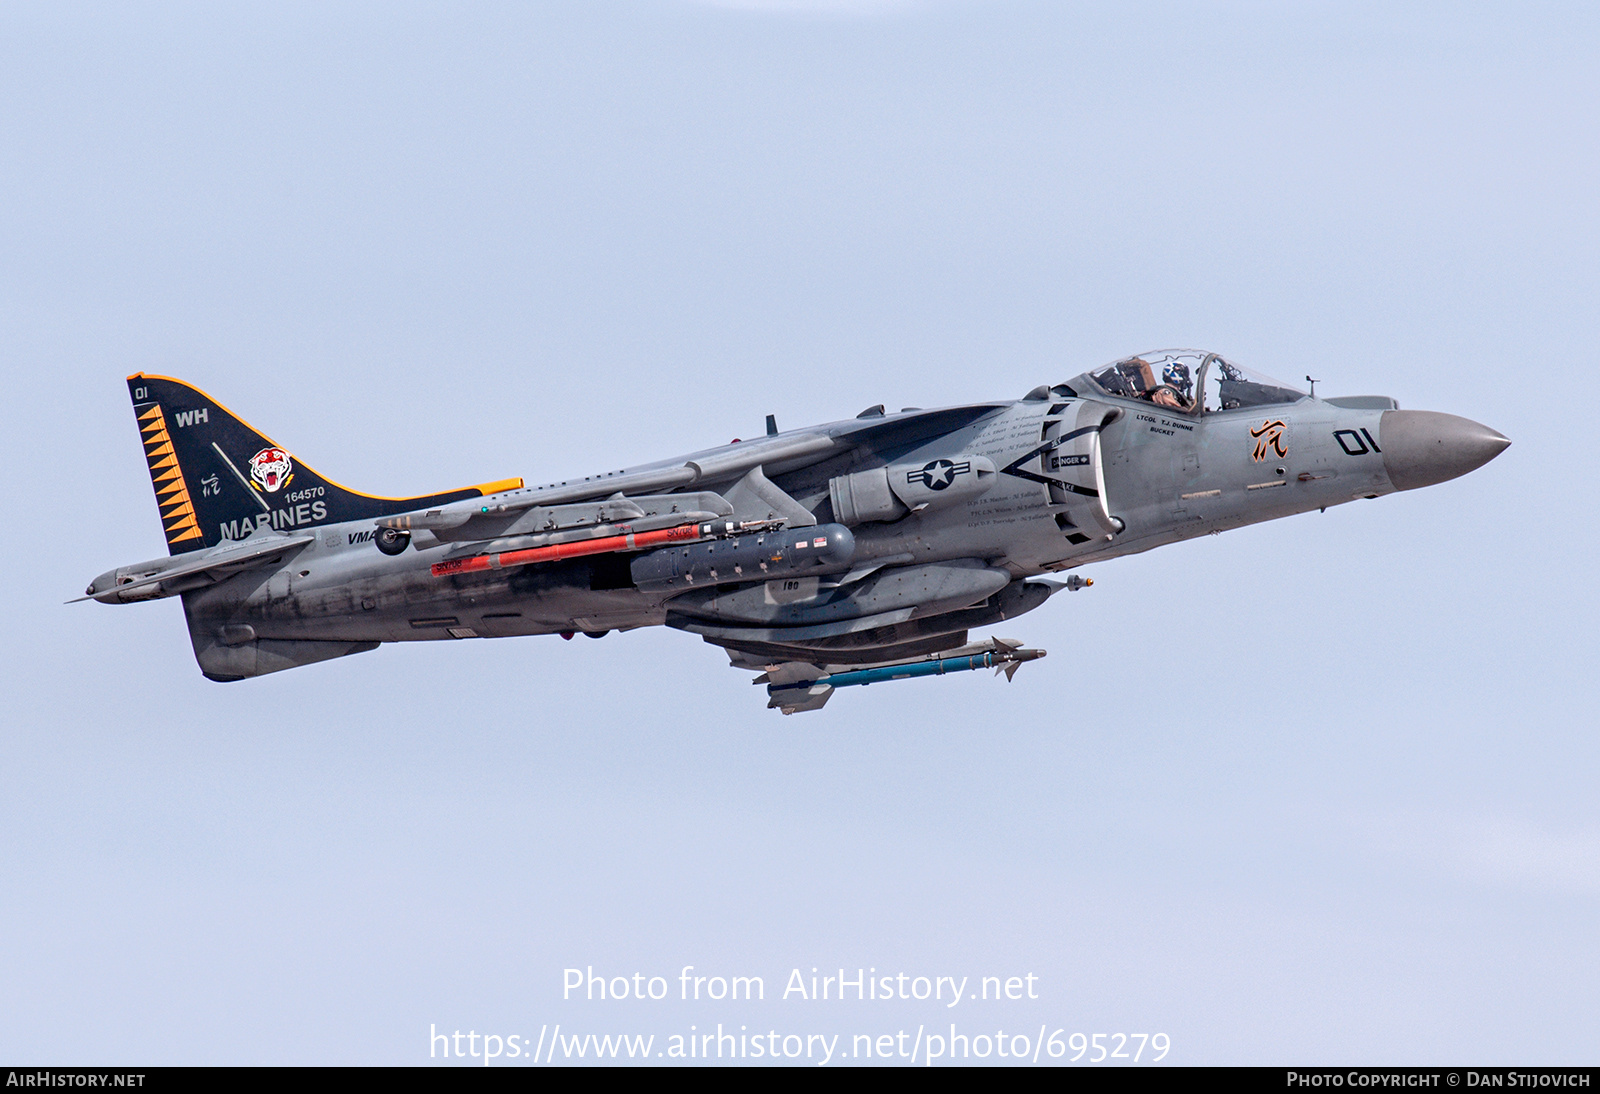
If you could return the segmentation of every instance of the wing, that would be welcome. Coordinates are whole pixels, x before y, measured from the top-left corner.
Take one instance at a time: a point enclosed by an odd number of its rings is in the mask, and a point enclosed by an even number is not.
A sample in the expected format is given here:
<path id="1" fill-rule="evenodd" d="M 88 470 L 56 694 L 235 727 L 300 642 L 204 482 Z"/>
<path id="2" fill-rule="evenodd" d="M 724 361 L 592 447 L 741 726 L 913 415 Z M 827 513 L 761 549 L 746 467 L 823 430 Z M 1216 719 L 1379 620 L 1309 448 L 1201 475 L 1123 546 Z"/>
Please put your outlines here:
<path id="1" fill-rule="evenodd" d="M 576 505 L 583 509 L 596 509 L 602 501 L 695 491 L 725 494 L 739 483 L 769 502 L 774 516 L 785 517 L 791 526 L 813 522 L 793 500 L 771 496 L 769 476 L 783 474 L 847 455 L 864 446 L 881 450 L 932 438 L 962 427 L 1010 404 L 995 403 L 903 412 L 896 415 L 873 414 L 868 417 L 724 446 L 696 453 L 681 459 L 573 480 L 500 492 L 488 499 L 471 499 L 377 521 L 381 525 L 404 530 L 427 530 L 445 539 L 493 539 L 495 521 L 505 521 L 507 526 L 529 510 L 553 510 Z"/>

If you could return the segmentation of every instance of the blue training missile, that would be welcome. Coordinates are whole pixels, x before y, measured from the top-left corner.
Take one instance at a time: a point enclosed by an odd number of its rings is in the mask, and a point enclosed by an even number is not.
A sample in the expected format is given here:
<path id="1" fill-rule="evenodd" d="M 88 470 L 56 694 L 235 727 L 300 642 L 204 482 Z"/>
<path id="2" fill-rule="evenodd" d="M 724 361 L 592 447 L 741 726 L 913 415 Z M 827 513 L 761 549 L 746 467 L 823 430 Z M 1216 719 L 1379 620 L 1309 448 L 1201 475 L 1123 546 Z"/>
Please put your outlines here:
<path id="1" fill-rule="evenodd" d="M 1046 650 L 1020 648 L 1020 643 L 993 638 L 988 644 L 990 648 L 978 653 L 941 657 L 865 669 L 821 674 L 808 679 L 768 683 L 769 707 L 780 708 L 786 714 L 821 707 L 837 688 L 970 671 L 993 667 L 997 674 L 1004 672 L 1009 683 L 1022 662 L 1035 660 L 1046 656 Z"/>

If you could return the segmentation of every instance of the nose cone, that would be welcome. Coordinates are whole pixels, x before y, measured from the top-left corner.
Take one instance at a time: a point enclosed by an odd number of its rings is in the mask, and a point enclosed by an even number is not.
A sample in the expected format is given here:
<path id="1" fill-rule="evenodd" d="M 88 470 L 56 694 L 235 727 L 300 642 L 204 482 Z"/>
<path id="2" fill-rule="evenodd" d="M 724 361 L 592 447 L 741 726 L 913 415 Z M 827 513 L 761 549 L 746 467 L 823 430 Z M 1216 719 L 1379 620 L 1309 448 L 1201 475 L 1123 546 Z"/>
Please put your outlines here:
<path id="1" fill-rule="evenodd" d="M 1380 437 L 1385 467 L 1395 490 L 1409 490 L 1436 484 L 1461 476 L 1487 463 L 1511 444 L 1510 440 L 1495 430 L 1468 419 L 1448 414 L 1425 411 L 1394 410 L 1383 413 L 1380 424 Z"/>

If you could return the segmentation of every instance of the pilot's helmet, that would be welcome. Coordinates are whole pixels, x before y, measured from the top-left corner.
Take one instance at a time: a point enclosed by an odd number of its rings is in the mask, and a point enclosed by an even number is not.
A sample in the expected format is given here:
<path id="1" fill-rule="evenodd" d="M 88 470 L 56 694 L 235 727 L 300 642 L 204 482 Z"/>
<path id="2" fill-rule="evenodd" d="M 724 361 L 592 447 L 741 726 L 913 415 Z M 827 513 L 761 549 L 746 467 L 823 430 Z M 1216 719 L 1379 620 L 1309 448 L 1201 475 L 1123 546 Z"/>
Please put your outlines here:
<path id="1" fill-rule="evenodd" d="M 1164 369 L 1162 375 L 1163 382 L 1172 386 L 1182 393 L 1187 396 L 1191 389 L 1192 385 L 1191 375 L 1189 367 L 1181 362 L 1174 361 L 1167 364 Z"/>

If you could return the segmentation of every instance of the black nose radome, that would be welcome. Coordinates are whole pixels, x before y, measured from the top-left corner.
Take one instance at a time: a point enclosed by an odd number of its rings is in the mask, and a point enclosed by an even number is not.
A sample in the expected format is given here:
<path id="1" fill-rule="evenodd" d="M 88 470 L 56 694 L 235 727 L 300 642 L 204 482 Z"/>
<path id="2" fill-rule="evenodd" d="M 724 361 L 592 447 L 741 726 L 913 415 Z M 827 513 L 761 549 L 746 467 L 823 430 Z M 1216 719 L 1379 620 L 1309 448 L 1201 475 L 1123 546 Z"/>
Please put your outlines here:
<path id="1" fill-rule="evenodd" d="M 1396 490 L 1409 490 L 1436 484 L 1464 475 L 1490 461 L 1511 444 L 1510 440 L 1495 430 L 1468 419 L 1448 414 L 1425 411 L 1395 410 L 1383 413 L 1380 424 L 1380 441 L 1387 473 Z"/>

